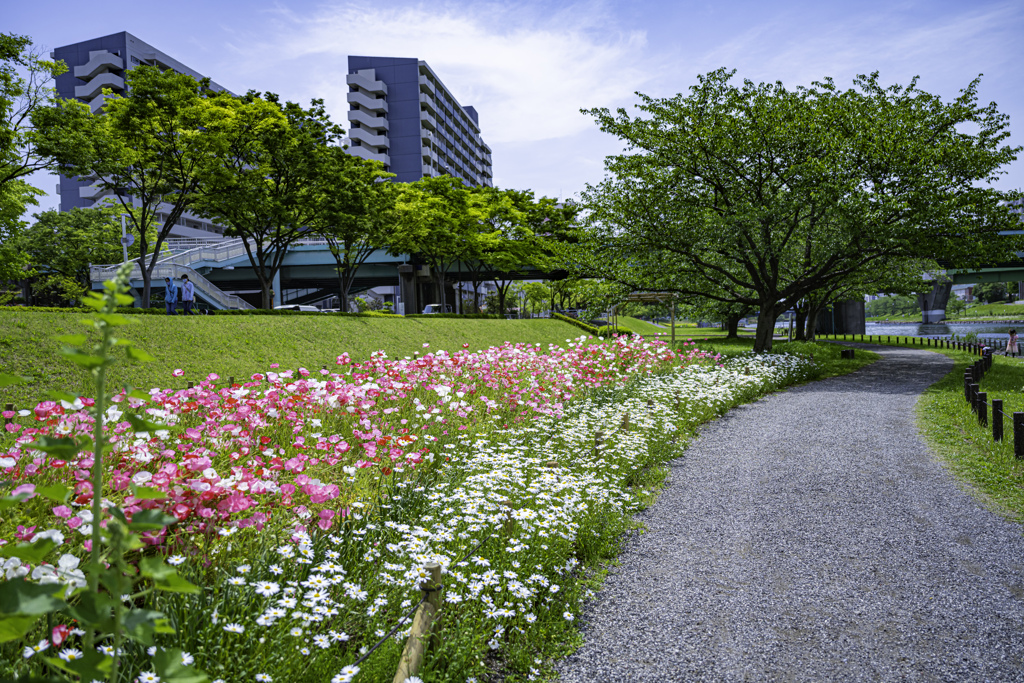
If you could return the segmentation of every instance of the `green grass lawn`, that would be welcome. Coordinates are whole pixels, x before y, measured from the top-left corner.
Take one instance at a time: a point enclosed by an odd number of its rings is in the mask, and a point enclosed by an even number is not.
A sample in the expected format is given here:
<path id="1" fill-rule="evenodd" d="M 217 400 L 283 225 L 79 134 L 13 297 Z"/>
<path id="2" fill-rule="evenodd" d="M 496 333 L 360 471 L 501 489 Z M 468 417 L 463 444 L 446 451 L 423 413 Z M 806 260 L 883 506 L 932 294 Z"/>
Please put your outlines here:
<path id="1" fill-rule="evenodd" d="M 918 417 L 925 438 L 951 471 L 961 478 L 976 495 L 992 509 L 1012 519 L 1024 522 L 1024 460 L 1015 459 L 1013 452 L 1012 412 L 1024 412 L 1024 359 L 995 356 L 993 366 L 980 383 L 981 390 L 988 393 L 988 401 L 1001 398 L 1005 415 L 1003 421 L 1004 439 L 1000 442 L 993 441 L 991 427 L 993 417 L 989 409 L 989 427 L 982 427 L 964 397 L 963 381 L 964 369 L 978 359 L 976 355 L 942 350 L 957 363 L 952 371 L 923 395 L 918 405 Z"/>
<path id="2" fill-rule="evenodd" d="M 513 320 L 350 317 L 336 316 L 145 316 L 137 316 L 137 323 L 124 329 L 123 335 L 158 359 L 148 364 L 118 364 L 112 369 L 110 380 L 119 387 L 128 384 L 138 387 L 184 387 L 187 380 L 197 380 L 211 373 L 239 378 L 267 370 L 270 363 L 279 363 L 282 369 L 333 367 L 336 357 L 346 351 L 355 360 L 367 359 L 373 351 L 383 350 L 392 358 L 441 349 L 454 353 L 466 344 L 474 351 L 507 341 L 562 345 L 583 333 L 577 328 L 557 320 Z M 46 391 L 54 389 L 87 394 L 90 385 L 82 371 L 60 357 L 57 336 L 87 331 L 79 322 L 86 313 L 0 312 L 0 372 L 32 377 L 30 384 L 0 388 L 0 405 L 11 402 L 24 409 L 46 398 Z M 185 370 L 184 378 L 174 378 L 171 374 L 176 367 Z"/>

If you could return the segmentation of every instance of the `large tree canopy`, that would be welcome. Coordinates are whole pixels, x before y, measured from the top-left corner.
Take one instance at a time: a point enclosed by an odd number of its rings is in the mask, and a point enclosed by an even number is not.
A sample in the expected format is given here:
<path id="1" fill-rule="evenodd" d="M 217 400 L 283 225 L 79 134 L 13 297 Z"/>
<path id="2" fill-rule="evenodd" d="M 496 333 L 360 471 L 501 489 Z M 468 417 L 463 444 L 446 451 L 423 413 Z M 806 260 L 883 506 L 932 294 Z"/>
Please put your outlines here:
<path id="1" fill-rule="evenodd" d="M 732 83 L 733 73 L 723 69 L 701 76 L 689 94 L 662 99 L 641 95 L 640 116 L 600 109 L 589 110 L 603 130 L 624 140 L 627 152 L 606 159 L 608 178 L 583 193 L 588 219 L 588 245 L 600 256 L 581 260 L 590 273 L 634 286 L 747 305 L 760 310 L 755 350 L 769 350 L 776 317 L 810 294 L 871 272 L 884 272 L 892 260 L 925 259 L 963 267 L 1007 261 L 1024 248 L 1024 238 L 999 236 L 999 232 L 1019 227 L 1003 201 L 1018 194 L 995 191 L 989 184 L 1021 149 L 1006 146 L 1008 120 L 994 105 L 978 105 L 976 79 L 951 103 L 918 89 L 917 85 L 882 87 L 877 74 L 857 77 L 851 90 L 841 90 L 830 80 L 791 90 L 779 84 Z"/>

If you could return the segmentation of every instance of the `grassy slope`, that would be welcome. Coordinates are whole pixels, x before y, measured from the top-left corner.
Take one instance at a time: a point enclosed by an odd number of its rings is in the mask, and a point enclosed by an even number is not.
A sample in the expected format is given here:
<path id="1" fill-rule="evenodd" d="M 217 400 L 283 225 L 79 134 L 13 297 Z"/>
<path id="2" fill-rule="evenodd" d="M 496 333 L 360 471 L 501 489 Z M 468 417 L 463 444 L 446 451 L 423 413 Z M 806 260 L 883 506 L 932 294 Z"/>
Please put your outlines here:
<path id="1" fill-rule="evenodd" d="M 429 350 L 456 351 L 467 343 L 473 351 L 508 341 L 564 345 L 567 338 L 577 338 L 583 332 L 558 320 L 471 320 L 416 318 L 365 318 L 325 316 L 217 316 L 173 317 L 137 316 L 138 323 L 125 329 L 123 335 L 157 358 L 156 362 L 145 364 L 118 364 L 112 371 L 112 380 L 117 386 L 129 383 L 139 387 L 180 386 L 214 372 L 224 377 L 241 377 L 265 370 L 273 362 L 285 369 L 303 366 L 312 370 L 335 363 L 335 358 L 345 351 L 354 359 L 366 359 L 373 351 L 384 350 L 391 358 L 426 352 L 422 344 L 430 343 Z M 45 391 L 56 388 L 73 392 L 86 392 L 85 374 L 60 357 L 58 335 L 83 332 L 87 329 L 77 322 L 86 316 L 80 313 L 1 313 L 0 318 L 0 371 L 34 377 L 32 384 L 0 389 L 0 403 L 13 402 L 20 409 L 45 398 Z M 173 378 L 170 373 L 178 367 L 186 371 L 183 378 Z"/>

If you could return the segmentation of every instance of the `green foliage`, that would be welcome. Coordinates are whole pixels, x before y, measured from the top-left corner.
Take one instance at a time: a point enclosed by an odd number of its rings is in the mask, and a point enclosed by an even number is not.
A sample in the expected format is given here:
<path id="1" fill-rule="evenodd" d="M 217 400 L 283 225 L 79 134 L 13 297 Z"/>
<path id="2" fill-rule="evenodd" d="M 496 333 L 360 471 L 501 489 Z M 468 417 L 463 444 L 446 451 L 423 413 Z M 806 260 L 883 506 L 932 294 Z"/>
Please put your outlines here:
<path id="1" fill-rule="evenodd" d="M 162 612 L 135 606 L 137 601 L 157 591 L 194 592 L 199 589 L 177 575 L 176 570 L 155 557 L 142 558 L 137 568 L 128 562 L 128 554 L 143 547 L 138 533 L 163 529 L 176 520 L 155 510 L 139 510 L 129 519 L 120 508 L 103 506 L 100 494 L 91 496 L 92 526 L 90 555 L 83 571 L 75 569 L 80 561 L 67 554 L 60 558 L 60 573 L 50 565 L 57 581 L 36 583 L 19 577 L 0 583 L 0 643 L 20 640 L 28 648 L 40 638 L 48 639 L 50 625 L 72 623 L 85 632 L 79 658 L 69 659 L 45 656 L 21 658 L 3 672 L 19 678 L 46 674 L 68 681 L 87 680 L 118 681 L 126 648 L 154 646 L 154 634 L 174 633 Z M 116 361 L 114 350 L 125 347 L 129 359 L 147 360 L 148 354 L 134 348 L 130 341 L 113 336 L 116 329 L 131 322 L 115 311 L 133 299 L 127 294 L 130 265 L 122 266 L 115 280 L 106 282 L 104 293 L 90 293 L 83 299 L 93 316 L 84 321 L 99 338 L 91 345 L 85 335 L 67 335 L 60 340 L 72 346 L 63 349 L 63 356 L 93 377 L 95 402 L 90 411 L 95 424 L 92 442 L 91 491 L 103 491 L 104 457 L 109 448 L 109 438 L 103 426 L 108 402 L 106 372 Z M 206 676 L 181 663 L 181 652 L 158 653 L 152 664 L 163 680 L 200 683 Z M 57 544 L 47 537 L 32 543 L 20 543 L 4 549 L 4 555 L 39 567 Z M 32 444 L 36 449 L 63 458 L 71 458 L 87 445 L 72 439 L 42 437 Z M 63 501 L 71 491 L 37 491 Z M 132 415 L 142 431 L 152 426 Z M 109 654 L 98 652 L 99 644 L 109 648 Z"/>
<path id="2" fill-rule="evenodd" d="M 973 290 L 973 294 L 975 298 L 984 303 L 995 303 L 1008 300 L 1008 293 L 1006 283 L 1000 282 L 993 282 L 989 283 L 981 283 L 974 286 Z"/>
<path id="3" fill-rule="evenodd" d="M 866 315 L 870 317 L 878 317 L 907 316 L 920 315 L 921 311 L 916 299 L 908 296 L 885 296 L 866 303 L 865 308 Z"/>
<path id="4" fill-rule="evenodd" d="M 1004 201 L 1021 196 L 985 186 L 1021 149 L 1006 145 L 1008 119 L 992 105 L 979 106 L 975 79 L 950 103 L 917 88 L 916 82 L 884 89 L 877 74 L 856 77 L 853 88 L 841 92 L 830 79 L 790 91 L 781 84 L 730 83 L 734 74 L 723 69 L 701 76 L 689 94 L 659 99 L 641 95 L 640 116 L 632 117 L 624 110 L 590 109 L 601 129 L 622 139 L 630 152 L 607 159 L 609 178 L 583 193 L 589 223 L 575 252 L 583 272 L 628 284 L 631 288 L 675 292 L 684 296 L 745 304 L 759 310 L 757 349 L 770 349 L 776 317 L 802 299 L 844 283 L 861 288 L 868 274 L 875 273 L 874 291 L 896 291 L 879 283 L 895 271 L 903 285 L 904 274 L 937 257 L 955 265 L 1003 262 L 1024 248 L 1024 237 L 999 234 L 1018 226 Z M 960 124 L 969 122 L 977 134 L 963 133 Z"/>

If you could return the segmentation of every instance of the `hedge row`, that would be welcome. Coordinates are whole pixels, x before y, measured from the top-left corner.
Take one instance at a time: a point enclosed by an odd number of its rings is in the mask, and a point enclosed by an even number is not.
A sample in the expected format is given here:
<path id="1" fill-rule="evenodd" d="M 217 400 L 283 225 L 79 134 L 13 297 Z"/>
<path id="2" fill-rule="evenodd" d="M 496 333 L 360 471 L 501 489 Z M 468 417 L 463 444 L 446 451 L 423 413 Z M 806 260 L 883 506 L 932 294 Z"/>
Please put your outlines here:
<path id="1" fill-rule="evenodd" d="M 619 326 L 606 325 L 599 328 L 570 317 L 552 311 L 552 318 L 566 322 L 575 326 L 593 336 L 606 336 L 614 334 L 633 334 L 632 330 Z"/>

